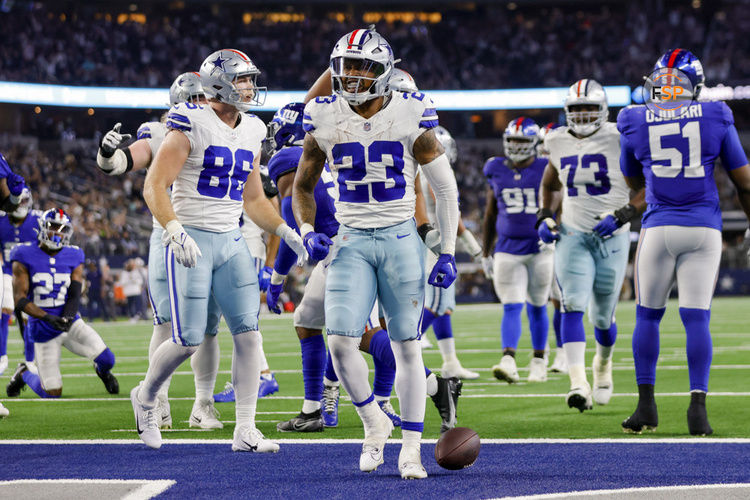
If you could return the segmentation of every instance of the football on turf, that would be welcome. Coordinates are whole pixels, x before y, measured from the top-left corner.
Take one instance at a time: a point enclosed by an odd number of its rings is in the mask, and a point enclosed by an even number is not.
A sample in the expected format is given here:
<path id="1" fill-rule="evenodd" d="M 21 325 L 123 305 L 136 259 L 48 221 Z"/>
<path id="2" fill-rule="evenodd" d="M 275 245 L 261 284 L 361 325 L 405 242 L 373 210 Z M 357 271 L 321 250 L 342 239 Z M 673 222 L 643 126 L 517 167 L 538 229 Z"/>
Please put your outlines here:
<path id="1" fill-rule="evenodd" d="M 477 458 L 479 453 L 481 444 L 479 436 L 474 430 L 464 427 L 456 427 L 442 434 L 435 447 L 435 458 L 438 464 L 445 469 L 454 470 L 462 469 L 473 465 Z"/>

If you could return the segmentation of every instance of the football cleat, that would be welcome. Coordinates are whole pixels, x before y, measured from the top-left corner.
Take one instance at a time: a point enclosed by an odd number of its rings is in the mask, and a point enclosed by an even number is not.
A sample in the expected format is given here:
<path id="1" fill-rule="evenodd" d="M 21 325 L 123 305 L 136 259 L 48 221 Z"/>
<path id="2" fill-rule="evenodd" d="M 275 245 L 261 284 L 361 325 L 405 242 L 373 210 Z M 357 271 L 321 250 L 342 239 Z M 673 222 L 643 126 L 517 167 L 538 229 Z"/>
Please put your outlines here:
<path id="1" fill-rule="evenodd" d="M 370 428 L 365 424 L 365 437 L 360 458 L 360 470 L 364 472 L 371 472 L 376 470 L 379 465 L 383 463 L 383 451 L 387 440 L 391 435 L 394 427 L 390 418 L 381 411 L 378 406 L 376 411 L 378 420 L 374 426 Z"/>
<path id="2" fill-rule="evenodd" d="M 401 475 L 402 479 L 423 479 L 427 477 L 427 473 L 421 462 L 420 448 L 408 447 L 402 446 L 399 456 L 398 463 L 398 468 Z"/>
<path id="3" fill-rule="evenodd" d="M 514 357 L 506 353 L 501 359 L 500 363 L 492 367 L 493 375 L 499 380 L 508 382 L 510 384 L 519 382 L 520 378 L 518 372 L 516 362 Z"/>
<path id="4" fill-rule="evenodd" d="M 279 385 L 276 379 L 274 374 L 272 373 L 270 378 L 266 378 L 262 375 L 261 375 L 258 393 L 258 398 L 262 398 L 269 395 L 279 391 Z"/>
<path id="5" fill-rule="evenodd" d="M 199 427 L 205 429 L 219 429 L 223 428 L 223 423 L 218 420 L 219 414 L 218 410 L 216 410 L 211 400 L 198 401 L 196 400 L 193 406 L 189 420 L 189 427 Z"/>
<path id="6" fill-rule="evenodd" d="M 157 416 L 155 408 L 147 408 L 143 406 L 138 398 L 138 394 L 143 382 L 142 380 L 138 385 L 131 390 L 130 396 L 135 418 L 137 431 L 142 441 L 151 448 L 156 449 L 160 448 L 162 441 L 161 435 L 158 424 Z"/>
<path id="7" fill-rule="evenodd" d="M 278 432 L 322 432 L 324 429 L 324 425 L 320 408 L 314 412 L 308 414 L 301 412 L 295 417 L 287 421 L 278 423 L 276 428 Z"/>
<path id="8" fill-rule="evenodd" d="M 396 427 L 401 427 L 402 422 L 400 416 L 396 412 L 389 400 L 378 400 L 377 403 L 380 408 L 391 420 L 395 428 Z"/>
<path id="9" fill-rule="evenodd" d="M 628 418 L 622 422 L 622 428 L 625 433 L 641 434 L 643 430 L 651 431 L 655 431 L 658 425 L 658 415 L 655 402 L 652 400 L 650 404 L 644 404 L 640 399 L 635 412 Z"/>
<path id="10" fill-rule="evenodd" d="M 232 383 L 230 382 L 226 382 L 224 390 L 214 395 L 213 398 L 215 402 L 235 402 L 235 396 Z"/>
<path id="11" fill-rule="evenodd" d="M 9 416 L 10 413 L 8 409 L 1 403 L 0 404 L 0 418 L 4 418 L 8 416 Z"/>
<path id="12" fill-rule="evenodd" d="M 547 379 L 547 374 L 546 363 L 543 358 L 533 357 L 530 363 L 529 368 L 528 382 L 545 382 Z"/>
<path id="13" fill-rule="evenodd" d="M 612 362 L 611 358 L 603 363 L 598 354 L 594 354 L 592 370 L 593 374 L 593 401 L 600 405 L 604 405 L 608 404 L 611 398 L 613 391 L 612 366 Z"/>
<path id="14" fill-rule="evenodd" d="M 441 434 L 455 427 L 457 420 L 457 403 L 460 395 L 463 382 L 456 378 L 444 378 L 436 376 L 438 384 L 438 390 L 431 398 L 439 412 L 442 421 L 441 426 Z"/>
<path id="15" fill-rule="evenodd" d="M 713 433 L 713 430 L 709 424 L 707 417 L 707 413 L 705 404 L 706 394 L 705 392 L 691 392 L 691 401 L 687 413 L 688 428 L 691 435 L 702 436 L 707 436 Z"/>
<path id="16" fill-rule="evenodd" d="M 338 424 L 338 407 L 340 392 L 339 386 L 330 386 L 326 385 L 324 388 L 322 402 L 322 416 L 325 427 L 336 427 Z"/>
<path id="17" fill-rule="evenodd" d="M 6 392 L 8 397 L 16 397 L 20 395 L 21 390 L 25 388 L 26 384 L 24 380 L 22 375 L 28 368 L 26 363 L 22 362 L 18 364 L 18 365 L 14 373 L 11 377 L 6 387 Z"/>
<path id="18" fill-rule="evenodd" d="M 3 355 L 1 356 L 0 357 L 0 376 L 4 373 L 8 366 L 8 359 L 7 355 Z"/>
<path id="19" fill-rule="evenodd" d="M 571 389 L 566 397 L 566 401 L 569 407 L 578 409 L 581 412 L 593 409 L 592 393 L 590 385 L 586 382 L 584 386 L 576 387 Z"/>
<path id="20" fill-rule="evenodd" d="M 275 453 L 279 451 L 279 445 L 265 438 L 263 434 L 257 428 L 245 425 L 235 429 L 233 437 L 232 451 L 241 451 L 261 453 Z"/>
<path id="21" fill-rule="evenodd" d="M 564 349 L 561 347 L 556 348 L 556 355 L 553 364 L 549 367 L 549 371 L 555 373 L 568 373 L 568 367 Z"/>
<path id="22" fill-rule="evenodd" d="M 119 394 L 119 385 L 118 381 L 114 375 L 108 370 L 101 373 L 95 365 L 95 370 L 97 374 L 104 384 L 106 391 L 110 394 Z"/>
<path id="23" fill-rule="evenodd" d="M 481 375 L 478 373 L 464 368 L 456 358 L 455 360 L 444 362 L 440 371 L 442 376 L 446 378 L 458 378 L 464 380 L 471 380 L 478 379 Z"/>
<path id="24" fill-rule="evenodd" d="M 170 405 L 167 397 L 160 394 L 157 397 L 157 414 L 159 417 L 158 421 L 160 429 L 172 429 L 172 421 Z"/>

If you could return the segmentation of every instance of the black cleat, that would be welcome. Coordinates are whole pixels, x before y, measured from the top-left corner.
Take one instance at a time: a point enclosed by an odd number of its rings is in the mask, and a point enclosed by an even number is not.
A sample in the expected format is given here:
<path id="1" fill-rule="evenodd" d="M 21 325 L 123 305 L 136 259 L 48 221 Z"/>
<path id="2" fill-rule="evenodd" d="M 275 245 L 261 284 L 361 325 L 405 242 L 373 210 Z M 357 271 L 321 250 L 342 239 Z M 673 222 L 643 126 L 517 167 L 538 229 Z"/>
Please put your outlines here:
<path id="1" fill-rule="evenodd" d="M 320 408 L 314 412 L 307 414 L 302 412 L 297 416 L 287 421 L 278 423 L 277 428 L 277 432 L 322 432 L 324 429 L 324 425 Z"/>
<path id="2" fill-rule="evenodd" d="M 705 392 L 691 392 L 691 402 L 687 411 L 688 428 L 691 435 L 702 436 L 707 436 L 712 434 L 713 430 L 709 424 L 707 417 L 707 413 L 705 404 L 706 394 Z"/>
<path id="3" fill-rule="evenodd" d="M 654 386 L 651 384 L 639 384 L 639 398 L 637 407 L 634 413 L 627 419 L 622 422 L 622 428 L 624 432 L 629 433 L 641 434 L 642 430 L 654 431 L 658 425 L 658 415 L 657 408 L 654 397 Z"/>
<path id="4" fill-rule="evenodd" d="M 441 428 L 441 434 L 456 426 L 457 418 L 457 403 L 460 395 L 463 382 L 456 377 L 448 378 L 443 378 L 436 375 L 438 386 L 438 390 L 431 398 L 439 412 L 442 421 Z"/>
<path id="5" fill-rule="evenodd" d="M 118 381 L 114 375 L 110 371 L 100 372 L 97 368 L 95 370 L 97 374 L 104 384 L 106 391 L 110 394 L 119 394 L 119 385 Z"/>
<path id="6" fill-rule="evenodd" d="M 26 363 L 22 362 L 18 364 L 18 366 L 14 373 L 11 377 L 6 387 L 6 392 L 8 397 L 19 397 L 21 390 L 25 388 L 26 384 L 22 376 L 23 373 L 28 370 Z"/>

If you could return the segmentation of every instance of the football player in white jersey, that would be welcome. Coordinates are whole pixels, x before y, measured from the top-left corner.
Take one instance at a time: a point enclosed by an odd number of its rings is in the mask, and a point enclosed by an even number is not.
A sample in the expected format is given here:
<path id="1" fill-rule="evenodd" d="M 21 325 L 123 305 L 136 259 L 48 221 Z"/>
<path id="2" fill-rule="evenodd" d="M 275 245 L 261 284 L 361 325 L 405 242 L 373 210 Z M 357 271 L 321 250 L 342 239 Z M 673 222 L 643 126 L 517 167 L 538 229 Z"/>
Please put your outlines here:
<path id="1" fill-rule="evenodd" d="M 167 117 L 168 132 L 146 177 L 144 197 L 150 209 L 165 230 L 166 262 L 172 319 L 172 342 L 163 342 L 154 353 L 145 380 L 130 392 L 140 438 L 151 448 L 160 448 L 161 438 L 154 411 L 157 393 L 164 382 L 182 362 L 193 354 L 204 339 L 209 313 L 209 301 L 212 296 L 226 318 L 234 342 L 233 381 L 236 397 L 236 422 L 232 450 L 237 451 L 276 452 L 279 446 L 265 438 L 255 426 L 254 420 L 260 370 L 258 319 L 259 300 L 258 277 L 253 268 L 250 253 L 239 229 L 239 221 L 243 208 L 260 227 L 285 239 L 302 257 L 306 253 L 298 235 L 285 224 L 263 193 L 259 169 L 261 142 L 265 134 L 265 126 L 256 116 L 242 113 L 260 102 L 262 90 L 255 84 L 260 71 L 244 53 L 230 48 L 214 52 L 203 62 L 200 72 L 204 91 L 210 99 L 207 106 L 185 103 L 174 106 Z M 172 186 L 171 200 L 167 191 Z"/>
<path id="2" fill-rule="evenodd" d="M 592 79 L 581 79 L 571 86 L 565 101 L 565 110 L 568 126 L 556 129 L 545 136 L 544 147 L 549 153 L 549 162 L 543 175 L 541 191 L 542 202 L 537 221 L 539 236 L 546 243 L 557 241 L 555 256 L 555 274 L 562 291 L 561 335 L 568 364 L 571 387 L 566 399 L 568 406 L 582 411 L 593 408 L 592 398 L 598 404 L 607 404 L 612 394 L 612 353 L 616 335 L 615 311 L 627 264 L 629 247 L 629 222 L 637 213 L 630 199 L 629 190 L 619 169 L 620 149 L 620 135 L 614 123 L 608 122 L 607 98 L 602 86 Z M 593 394 L 585 372 L 585 334 L 582 315 L 588 305 L 590 321 L 595 325 L 596 351 L 593 363 Z M 561 199 L 562 203 L 561 224 L 556 224 L 554 216 Z M 643 190 L 635 195 L 643 200 Z"/>
<path id="3" fill-rule="evenodd" d="M 336 217 L 341 224 L 326 281 L 325 315 L 329 346 L 336 371 L 364 423 L 365 438 L 360 459 L 360 471 L 374 471 L 383 461 L 383 447 L 392 430 L 392 422 L 375 403 L 368 381 L 368 368 L 357 348 L 376 297 L 382 304 L 397 366 L 395 386 L 400 401 L 403 443 L 398 463 L 402 478 L 425 478 L 427 474 L 421 463 L 420 449 L 425 407 L 426 385 L 421 353 L 418 341 L 424 296 L 424 254 L 413 217 L 415 202 L 414 180 L 420 163 L 436 195 L 438 228 L 443 236 L 441 255 L 430 277 L 430 284 L 448 287 L 455 279 L 455 236 L 459 220 L 457 186 L 450 164 L 432 129 L 438 125 L 437 114 L 430 98 L 421 93 L 411 94 L 388 91 L 388 83 L 393 67 L 393 52 L 386 40 L 374 30 L 358 29 L 339 39 L 330 57 L 334 94 L 307 103 L 304 115 L 306 136 L 293 191 L 293 207 L 309 252 L 316 260 L 328 256 L 327 237 L 314 232 L 315 206 L 313 191 L 327 160 L 337 188 Z"/>

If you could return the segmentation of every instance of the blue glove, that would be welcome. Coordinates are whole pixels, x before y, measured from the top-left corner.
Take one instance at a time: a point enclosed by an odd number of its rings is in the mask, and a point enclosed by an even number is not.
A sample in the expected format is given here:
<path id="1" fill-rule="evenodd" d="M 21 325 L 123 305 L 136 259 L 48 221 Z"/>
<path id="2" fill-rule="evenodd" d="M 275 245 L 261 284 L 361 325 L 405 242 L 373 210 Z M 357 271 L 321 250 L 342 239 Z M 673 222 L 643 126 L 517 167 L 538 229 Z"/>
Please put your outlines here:
<path id="1" fill-rule="evenodd" d="M 555 241 L 559 240 L 560 236 L 555 223 L 553 219 L 549 218 L 544 218 L 539 224 L 537 229 L 539 237 L 544 243 L 549 244 Z"/>
<path id="2" fill-rule="evenodd" d="M 619 220 L 613 215 L 609 214 L 604 217 L 593 229 L 596 234 L 602 238 L 607 238 L 611 236 L 614 232 L 622 226 Z"/>
<path id="3" fill-rule="evenodd" d="M 438 259 L 430 274 L 428 282 L 430 285 L 444 288 L 448 288 L 456 280 L 457 272 L 454 256 L 449 254 L 441 254 Z"/>
<path id="4" fill-rule="evenodd" d="M 10 173 L 7 178 L 7 185 L 11 195 L 16 197 L 20 196 L 23 190 L 26 185 L 23 177 L 14 173 Z"/>
<path id="5" fill-rule="evenodd" d="M 269 284 L 268 289 L 266 293 L 266 300 L 269 310 L 277 314 L 281 314 L 281 310 L 278 304 L 279 297 L 283 290 L 283 283 L 279 284 Z"/>
<path id="6" fill-rule="evenodd" d="M 274 269 L 268 266 L 264 266 L 260 271 L 258 276 L 259 282 L 259 287 L 260 291 L 264 292 L 268 289 L 270 282 L 271 276 Z"/>
<path id="7" fill-rule="evenodd" d="M 324 234 L 314 232 L 310 232 L 305 235 L 303 239 L 305 247 L 312 260 L 319 261 L 325 259 L 329 252 L 329 248 L 333 243 L 331 239 Z"/>

